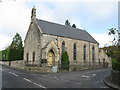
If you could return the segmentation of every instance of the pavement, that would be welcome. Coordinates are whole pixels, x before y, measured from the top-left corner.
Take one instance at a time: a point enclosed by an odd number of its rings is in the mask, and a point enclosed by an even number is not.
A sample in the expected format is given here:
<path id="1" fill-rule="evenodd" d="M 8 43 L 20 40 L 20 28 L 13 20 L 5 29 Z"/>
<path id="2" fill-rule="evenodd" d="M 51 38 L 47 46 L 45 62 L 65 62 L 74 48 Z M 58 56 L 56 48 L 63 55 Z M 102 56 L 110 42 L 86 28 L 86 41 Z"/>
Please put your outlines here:
<path id="1" fill-rule="evenodd" d="M 23 70 L 15 69 L 8 67 L 4 66 L 3 65 L 1 69 L 0 67 L 0 71 L 2 71 L 2 88 L 41 88 L 45 89 L 50 88 L 106 88 L 110 89 L 111 88 L 107 86 L 103 81 L 104 78 L 109 76 L 111 73 L 111 68 L 96 69 L 90 70 L 79 71 L 67 72 L 63 72 L 52 74 L 35 73 L 33 72 L 27 72 Z"/>
<path id="2" fill-rule="evenodd" d="M 120 85 L 118 85 L 112 82 L 111 77 L 112 76 L 109 76 L 107 77 L 103 80 L 105 84 L 112 88 L 120 90 Z"/>

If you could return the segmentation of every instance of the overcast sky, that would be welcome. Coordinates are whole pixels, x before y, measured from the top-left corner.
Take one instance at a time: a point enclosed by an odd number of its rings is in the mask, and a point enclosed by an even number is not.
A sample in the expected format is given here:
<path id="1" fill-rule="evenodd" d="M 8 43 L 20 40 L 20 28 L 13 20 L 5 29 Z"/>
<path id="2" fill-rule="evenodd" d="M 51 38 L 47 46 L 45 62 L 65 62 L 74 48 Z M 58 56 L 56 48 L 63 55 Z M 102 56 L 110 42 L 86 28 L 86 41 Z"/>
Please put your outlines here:
<path id="1" fill-rule="evenodd" d="M 36 17 L 39 19 L 47 20 L 48 21 L 57 23 L 65 25 L 64 24 L 65 20 L 69 19 L 68 20 L 72 23 L 71 24 L 75 23 L 77 27 L 78 28 L 86 30 L 89 33 L 99 42 L 101 48 L 102 47 L 110 41 L 111 41 L 111 37 L 109 36 L 108 35 L 108 29 L 113 27 L 118 28 L 118 0 L 58 0 L 44 0 L 44 3 L 43 0 L 2 0 L 2 2 L 0 2 L 0 50 L 2 50 L 4 49 L 11 44 L 12 40 L 12 39 L 17 32 L 22 36 L 23 42 L 30 23 L 31 17 L 31 10 L 34 5 L 36 8 Z"/>

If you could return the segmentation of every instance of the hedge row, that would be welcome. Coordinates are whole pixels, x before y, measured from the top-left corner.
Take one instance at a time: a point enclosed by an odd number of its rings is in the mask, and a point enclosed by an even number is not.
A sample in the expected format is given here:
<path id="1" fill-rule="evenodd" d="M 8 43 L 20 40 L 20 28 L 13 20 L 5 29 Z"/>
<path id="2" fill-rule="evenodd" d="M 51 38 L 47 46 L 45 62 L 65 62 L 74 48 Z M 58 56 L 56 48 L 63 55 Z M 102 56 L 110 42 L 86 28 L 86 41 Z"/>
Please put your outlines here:
<path id="1" fill-rule="evenodd" d="M 0 52 L 0 60 L 23 60 L 23 50 L 9 49 L 1 51 Z"/>

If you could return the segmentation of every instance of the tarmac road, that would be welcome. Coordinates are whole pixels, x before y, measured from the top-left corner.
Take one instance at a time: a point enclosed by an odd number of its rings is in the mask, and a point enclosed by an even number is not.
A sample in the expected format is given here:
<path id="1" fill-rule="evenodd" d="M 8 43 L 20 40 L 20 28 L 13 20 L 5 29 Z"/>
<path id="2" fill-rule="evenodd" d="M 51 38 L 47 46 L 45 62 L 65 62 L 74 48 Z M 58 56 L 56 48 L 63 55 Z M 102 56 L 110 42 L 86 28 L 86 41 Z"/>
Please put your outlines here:
<path id="1" fill-rule="evenodd" d="M 25 71 L 11 68 L 10 67 L 2 66 L 2 68 L 0 68 L 0 72 L 2 72 L 2 88 L 45 88 L 43 89 L 52 88 L 110 88 L 104 84 L 103 79 L 111 74 L 111 68 L 96 69 L 92 70 L 77 71 L 71 72 L 63 72 L 52 74 L 46 74 L 30 72 Z"/>

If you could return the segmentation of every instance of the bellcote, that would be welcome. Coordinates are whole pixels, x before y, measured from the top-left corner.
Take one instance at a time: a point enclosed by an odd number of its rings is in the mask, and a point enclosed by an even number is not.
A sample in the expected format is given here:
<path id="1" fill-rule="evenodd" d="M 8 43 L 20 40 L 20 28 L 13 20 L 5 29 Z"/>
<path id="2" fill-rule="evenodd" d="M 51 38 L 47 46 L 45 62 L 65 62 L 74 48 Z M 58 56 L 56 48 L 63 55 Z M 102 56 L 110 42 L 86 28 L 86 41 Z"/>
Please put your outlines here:
<path id="1" fill-rule="evenodd" d="M 36 18 L 36 12 L 35 5 L 32 9 L 31 14 L 31 22 L 33 22 Z"/>

